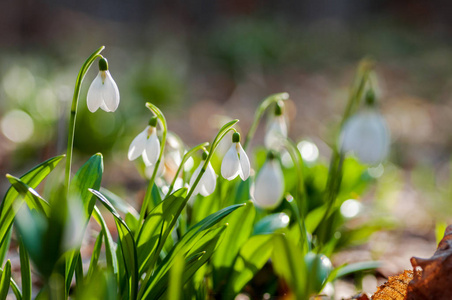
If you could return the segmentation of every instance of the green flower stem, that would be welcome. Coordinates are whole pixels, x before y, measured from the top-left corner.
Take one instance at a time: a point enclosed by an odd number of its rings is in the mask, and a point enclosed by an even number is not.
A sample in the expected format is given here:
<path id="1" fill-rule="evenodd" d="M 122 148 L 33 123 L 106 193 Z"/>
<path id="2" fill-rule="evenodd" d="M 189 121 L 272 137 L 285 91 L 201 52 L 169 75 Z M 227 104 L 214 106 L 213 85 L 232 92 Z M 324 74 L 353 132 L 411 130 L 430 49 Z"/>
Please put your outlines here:
<path id="1" fill-rule="evenodd" d="M 230 127 L 236 124 L 239 120 L 233 120 L 224 125 L 219 131 L 213 142 L 211 144 L 210 151 L 199 174 L 190 190 L 185 198 L 185 206 L 188 201 L 192 195 L 196 187 L 206 170 L 209 162 L 219 143 L 230 130 L 235 130 Z M 141 282 L 141 288 L 138 295 L 138 299 L 142 299 L 143 293 L 148 282 L 151 278 L 153 269 L 154 266 L 150 266 L 149 270 L 146 275 L 145 279 Z M 175 214 L 178 215 L 181 211 Z M 142 208 L 143 211 L 143 205 Z M 149 191 L 149 186 L 148 189 Z"/>
<path id="2" fill-rule="evenodd" d="M 322 225 L 329 216 L 332 208 L 339 192 L 343 174 L 343 167 L 344 155 L 339 148 L 338 150 L 336 144 L 334 144 L 333 152 L 330 164 L 325 192 L 325 203 L 327 203 L 327 208 L 321 222 Z M 366 85 L 369 79 L 369 75 L 374 66 L 374 62 L 369 59 L 363 59 L 360 63 L 351 89 L 349 99 L 339 127 L 341 129 L 350 116 L 358 109 L 364 93 Z"/>
<path id="3" fill-rule="evenodd" d="M 289 99 L 289 94 L 284 92 L 285 93 L 281 93 L 273 94 L 264 99 L 258 108 L 255 114 L 255 117 L 246 137 L 243 147 L 245 151 L 246 151 L 254 135 L 260 121 L 265 111 L 271 104 L 279 101 L 280 100 L 285 100 Z"/>
<path id="4" fill-rule="evenodd" d="M 374 61 L 368 58 L 364 58 L 359 64 L 353 83 L 350 93 L 346 108 L 343 115 L 340 125 L 341 130 L 343 126 L 347 120 L 356 110 L 358 108 L 364 92 L 366 84 L 369 80 L 370 74 L 374 66 Z"/>
<path id="5" fill-rule="evenodd" d="M 152 188 L 154 184 L 157 172 L 162 159 L 163 154 L 166 141 L 167 131 L 167 125 L 166 120 L 163 114 L 158 107 L 148 102 L 147 101 L 146 107 L 154 113 L 161 122 L 162 127 L 163 131 L 162 136 L 160 147 L 160 153 L 157 161 L 154 167 L 153 173 L 149 182 L 140 212 L 139 224 L 141 225 L 146 215 L 149 205 L 151 197 L 152 192 Z"/>
<path id="6" fill-rule="evenodd" d="M 295 166 L 298 178 L 298 182 L 296 192 L 296 205 L 298 210 L 298 214 L 295 214 L 299 225 L 302 239 L 301 244 L 303 247 L 304 253 L 308 253 L 311 249 L 310 243 L 308 239 L 308 233 L 305 224 L 305 185 L 302 167 L 303 165 L 303 159 L 300 152 L 294 142 L 287 138 L 284 141 L 285 146 L 288 151 Z"/>
<path id="7" fill-rule="evenodd" d="M 237 118 L 236 120 L 231 121 L 226 124 L 222 127 L 213 141 L 211 145 L 209 153 L 201 169 L 199 174 L 194 183 L 190 189 L 186 198 L 188 202 L 188 200 L 192 195 L 203 174 L 204 174 L 211 159 L 213 154 L 218 146 L 219 142 L 223 139 L 228 132 L 232 130 L 234 131 L 236 130 L 231 127 L 233 126 L 238 122 Z"/>
<path id="8" fill-rule="evenodd" d="M 98 57 L 102 57 L 100 54 L 105 47 L 103 45 L 93 53 L 91 55 L 85 62 L 80 70 L 76 80 L 72 103 L 69 123 L 68 138 L 66 159 L 65 178 L 65 188 L 69 189 L 70 178 L 72 159 L 73 148 L 75 128 L 77 109 L 81 88 L 82 83 L 85 76 L 90 67 Z"/>
<path id="9" fill-rule="evenodd" d="M 184 165 L 188 159 L 190 157 L 196 152 L 201 149 L 206 150 L 205 147 L 208 147 L 209 143 L 207 142 L 200 144 L 192 148 L 187 152 L 185 153 L 179 166 L 171 183 L 169 187 L 169 189 L 167 195 L 170 195 L 173 190 L 174 186 L 179 174 L 181 171 Z"/>

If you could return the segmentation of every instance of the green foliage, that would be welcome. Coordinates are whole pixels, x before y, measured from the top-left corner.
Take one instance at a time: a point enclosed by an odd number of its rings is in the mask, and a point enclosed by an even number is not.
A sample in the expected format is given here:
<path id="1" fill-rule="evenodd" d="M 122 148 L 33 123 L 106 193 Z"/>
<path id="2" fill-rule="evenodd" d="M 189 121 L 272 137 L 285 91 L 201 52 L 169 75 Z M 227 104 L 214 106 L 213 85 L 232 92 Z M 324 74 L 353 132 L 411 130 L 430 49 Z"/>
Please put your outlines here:
<path id="1" fill-rule="evenodd" d="M 231 132 L 237 132 L 235 120 L 225 123 L 210 143 L 201 143 L 188 151 L 181 145 L 182 161 L 173 180 L 158 178 L 158 166 L 165 163 L 164 156 L 168 128 L 163 112 L 151 102 L 145 105 L 159 121 L 157 125 L 161 142 L 157 161 L 154 165 L 141 208 L 137 210 L 123 199 L 101 186 L 104 171 L 103 158 L 100 153 L 94 155 L 79 169 L 71 180 L 73 134 L 82 79 L 95 59 L 100 56 L 101 46 L 84 64 L 77 78 L 71 114 L 68 154 L 64 184 L 53 184 L 51 193 L 44 200 L 35 189 L 64 156 L 59 156 L 46 161 L 19 178 L 7 174 L 11 186 L 0 205 L 0 263 L 7 257 L 11 235 L 15 234 L 19 243 L 22 292 L 11 277 L 11 262 L 7 261 L 0 277 L 0 299 L 6 299 L 10 286 L 17 299 L 32 299 L 32 266 L 44 284 L 37 297 L 43 299 L 199 299 L 215 296 L 232 300 L 243 290 L 252 288 L 261 271 L 268 274 L 263 281 L 266 290 L 277 296 L 278 284 L 285 284 L 296 299 L 306 299 L 321 292 L 326 283 L 347 274 L 377 267 L 375 261 L 333 268 L 328 257 L 341 249 L 364 242 L 375 231 L 391 225 L 380 219 L 367 222 L 361 226 L 353 228 L 346 226 L 348 219 L 342 215 L 340 209 L 344 201 L 363 193 L 371 181 L 365 166 L 341 153 L 333 143 L 333 157 L 329 168 L 323 161 L 306 164 L 296 144 L 286 137 L 280 145 L 289 153 L 292 163 L 285 163 L 282 170 L 285 182 L 284 199 L 278 207 L 268 210 L 256 207 L 252 199 L 253 177 L 228 181 L 215 177 L 216 190 L 208 196 L 194 195 L 212 163 L 216 168 L 221 159 L 216 152 L 221 140 Z M 359 69 L 344 116 L 344 120 L 356 111 L 362 96 L 372 63 L 364 62 Z M 177 179 L 189 157 L 194 156 L 201 151 L 205 152 L 198 174 L 190 186 L 173 191 Z M 288 93 L 278 93 L 265 98 L 257 110 L 252 126 L 246 137 L 244 149 L 250 144 L 259 123 L 268 108 L 289 98 Z M 86 274 L 83 265 L 81 242 L 91 217 L 101 226 L 93 228 L 95 239 Z M 256 171 L 264 164 L 266 151 L 256 151 Z M 117 229 L 111 232 L 107 220 L 113 218 Z M 103 205 L 102 211 L 96 204 L 97 199 Z M 14 219 L 17 230 L 12 232 Z"/>

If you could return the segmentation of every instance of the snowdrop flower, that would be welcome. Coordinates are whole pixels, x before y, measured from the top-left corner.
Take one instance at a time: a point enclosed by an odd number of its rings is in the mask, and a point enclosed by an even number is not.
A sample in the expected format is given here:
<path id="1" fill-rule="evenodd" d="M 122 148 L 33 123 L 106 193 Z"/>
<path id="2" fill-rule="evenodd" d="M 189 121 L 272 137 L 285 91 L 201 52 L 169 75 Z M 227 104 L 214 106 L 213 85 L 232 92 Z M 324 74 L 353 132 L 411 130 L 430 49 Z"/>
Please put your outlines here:
<path id="1" fill-rule="evenodd" d="M 232 137 L 232 145 L 227 152 L 223 159 L 221 167 L 221 173 L 224 178 L 230 181 L 235 178 L 239 175 L 242 180 L 246 180 L 250 174 L 250 163 L 247 155 L 243 149 L 240 143 L 240 134 L 237 132 L 235 132 Z"/>
<path id="2" fill-rule="evenodd" d="M 374 165 L 378 164 L 384 160 L 389 153 L 390 139 L 390 134 L 384 119 L 374 106 L 374 96 L 373 92 L 369 92 L 366 96 L 366 108 L 349 118 L 343 127 L 339 140 L 340 149 L 343 153 L 351 151 L 364 163 Z"/>
<path id="3" fill-rule="evenodd" d="M 131 161 L 136 159 L 141 155 L 146 166 L 149 167 L 155 164 L 159 158 L 160 152 L 160 143 L 157 134 L 156 125 L 157 127 L 157 117 L 150 118 L 149 124 L 144 130 L 135 137 L 131 144 L 129 148 L 128 155 L 128 159 Z"/>
<path id="4" fill-rule="evenodd" d="M 97 76 L 92 83 L 89 88 L 87 96 L 87 105 L 89 110 L 94 113 L 99 107 L 103 110 L 107 112 L 114 112 L 117 108 L 119 104 L 120 100 L 120 96 L 118 88 L 109 71 L 108 70 L 108 61 L 104 58 L 99 59 L 99 72 Z"/>
<path id="5" fill-rule="evenodd" d="M 274 115 L 268 127 L 265 137 L 265 141 L 264 141 L 266 148 L 270 150 L 274 150 L 279 151 L 282 145 L 281 139 L 287 138 L 287 126 L 285 118 L 283 114 L 283 104 L 282 100 L 281 102 L 276 103 Z"/>
<path id="6" fill-rule="evenodd" d="M 258 175 L 255 183 L 254 200 L 256 205 L 262 208 L 270 209 L 278 206 L 282 202 L 284 193 L 284 180 L 282 171 L 279 163 L 275 157 L 274 151 L 270 151 L 267 156 L 267 160 Z"/>
<path id="7" fill-rule="evenodd" d="M 207 196 L 213 193 L 215 189 L 217 176 L 210 162 L 209 162 L 206 170 L 202 176 L 195 189 L 192 195 L 200 194 L 203 196 Z M 190 186 L 192 187 L 202 168 L 204 161 L 207 157 L 209 153 L 205 152 L 203 154 L 203 160 L 198 167 L 194 172 L 190 180 Z"/>

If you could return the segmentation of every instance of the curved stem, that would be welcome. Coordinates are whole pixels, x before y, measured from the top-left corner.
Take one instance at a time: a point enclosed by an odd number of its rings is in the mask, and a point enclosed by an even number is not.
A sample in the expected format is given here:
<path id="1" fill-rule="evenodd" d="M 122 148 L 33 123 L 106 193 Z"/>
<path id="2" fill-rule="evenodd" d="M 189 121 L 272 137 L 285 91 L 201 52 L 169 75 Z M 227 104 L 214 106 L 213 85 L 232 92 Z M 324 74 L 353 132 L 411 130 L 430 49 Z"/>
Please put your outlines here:
<path id="1" fill-rule="evenodd" d="M 192 156 L 196 151 L 203 149 L 205 150 L 205 146 L 206 147 L 210 144 L 207 142 L 200 144 L 192 148 L 187 152 L 185 153 L 179 166 L 169 187 L 169 189 L 167 193 L 167 195 L 170 195 L 174 187 L 174 186 L 179 174 L 188 158 Z"/>
<path id="2" fill-rule="evenodd" d="M 186 197 L 187 201 L 191 197 L 197 185 L 205 172 L 213 154 L 215 151 L 219 143 L 230 130 L 235 130 L 231 127 L 234 125 L 238 122 L 237 118 L 236 120 L 231 121 L 226 124 L 222 127 L 213 141 L 211 145 L 209 153 L 202 167 L 198 176 L 192 186 L 191 186 L 189 191 Z"/>
<path id="3" fill-rule="evenodd" d="M 303 240 L 302 245 L 304 248 L 304 254 L 311 250 L 311 246 L 308 239 L 308 235 L 307 230 L 305 224 L 304 207 L 305 193 L 305 185 L 302 167 L 303 163 L 303 159 L 300 152 L 295 144 L 289 138 L 284 139 L 286 149 L 287 149 L 295 166 L 298 178 L 298 182 L 296 192 L 296 205 L 298 209 L 298 213 L 296 216 L 301 232 L 301 236 Z"/>
<path id="4" fill-rule="evenodd" d="M 94 52 L 85 62 L 80 70 L 76 80 L 76 82 L 72 101 L 71 110 L 69 124 L 68 136 L 67 151 L 66 157 L 65 180 L 65 186 L 67 189 L 69 188 L 72 158 L 74 138 L 76 118 L 78 102 L 80 94 L 81 88 L 82 83 L 85 76 L 90 67 L 97 58 L 101 57 L 100 52 L 106 47 L 102 46 Z"/>
<path id="5" fill-rule="evenodd" d="M 157 161 L 155 164 L 153 172 L 147 188 L 146 192 L 140 212 L 139 224 L 141 224 L 146 214 L 149 205 L 153 187 L 158 169 L 161 162 L 166 142 L 167 130 L 167 125 L 166 120 L 163 114 L 158 107 L 148 102 L 147 101 L 146 107 L 152 111 L 157 117 L 161 122 L 163 132 L 162 134 L 162 138 L 160 146 L 160 153 Z"/>
<path id="6" fill-rule="evenodd" d="M 289 98 L 289 94 L 284 92 L 285 93 L 281 93 L 273 94 L 264 99 L 257 109 L 253 122 L 249 130 L 244 143 L 243 147 L 245 151 L 246 151 L 256 131 L 261 118 L 265 111 L 271 104 L 276 102 L 280 100 L 286 100 Z"/>

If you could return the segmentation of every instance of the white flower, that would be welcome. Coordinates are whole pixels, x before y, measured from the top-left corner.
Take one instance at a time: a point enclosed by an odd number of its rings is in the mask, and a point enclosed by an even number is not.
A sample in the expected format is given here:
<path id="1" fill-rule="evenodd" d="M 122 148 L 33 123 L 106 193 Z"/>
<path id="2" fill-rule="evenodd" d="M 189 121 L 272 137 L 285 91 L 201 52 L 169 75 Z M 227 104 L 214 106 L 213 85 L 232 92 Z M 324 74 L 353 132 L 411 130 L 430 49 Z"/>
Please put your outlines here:
<path id="1" fill-rule="evenodd" d="M 200 194 L 203 196 L 207 196 L 213 193 L 215 189 L 217 176 L 210 162 L 209 162 L 206 170 L 199 181 L 192 195 L 194 196 L 195 195 Z M 200 165 L 198 167 L 194 172 L 190 180 L 190 186 L 193 187 L 193 185 L 201 170 L 203 165 L 204 165 L 204 161 L 201 161 Z"/>
<path id="2" fill-rule="evenodd" d="M 272 150 L 280 150 L 282 144 L 281 140 L 287 138 L 287 125 L 285 119 L 283 115 L 275 115 L 271 121 L 269 125 L 266 133 L 264 142 L 267 149 Z"/>
<path id="3" fill-rule="evenodd" d="M 390 143 L 390 135 L 385 121 L 379 112 L 371 108 L 367 108 L 353 115 L 344 125 L 339 138 L 339 143 L 340 149 L 343 153 L 351 151 L 364 163 L 370 164 L 372 165 L 377 164 L 384 160 L 388 154 Z"/>
<path id="4" fill-rule="evenodd" d="M 221 173 L 224 178 L 228 180 L 232 180 L 239 175 L 242 180 L 246 180 L 250 174 L 250 163 L 247 155 L 243 149 L 240 143 L 240 136 L 238 133 L 234 133 L 233 138 L 233 143 L 225 155 L 222 162 L 221 169 Z"/>
<path id="5" fill-rule="evenodd" d="M 118 88 L 109 71 L 108 70 L 108 65 L 107 60 L 103 58 L 99 60 L 99 68 L 100 70 L 97 76 L 91 84 L 88 91 L 87 98 L 87 104 L 88 108 L 91 112 L 95 112 L 99 107 L 107 112 L 114 112 L 117 108 L 119 104 L 120 100 L 120 96 Z"/>
<path id="6" fill-rule="evenodd" d="M 254 198 L 256 205 L 262 208 L 270 209 L 276 207 L 282 202 L 284 193 L 284 180 L 282 171 L 280 166 L 276 159 L 275 159 L 269 155 L 269 158 L 260 171 L 257 177 L 255 185 Z"/>
<path id="7" fill-rule="evenodd" d="M 160 153 L 160 143 L 156 131 L 156 127 L 149 125 L 144 130 L 135 137 L 131 144 L 129 148 L 128 155 L 128 159 L 131 161 L 137 158 L 141 155 L 146 166 L 150 166 L 154 165 L 157 161 L 159 157 Z M 150 124 L 154 119 L 156 124 L 156 119 L 152 118 Z"/>

